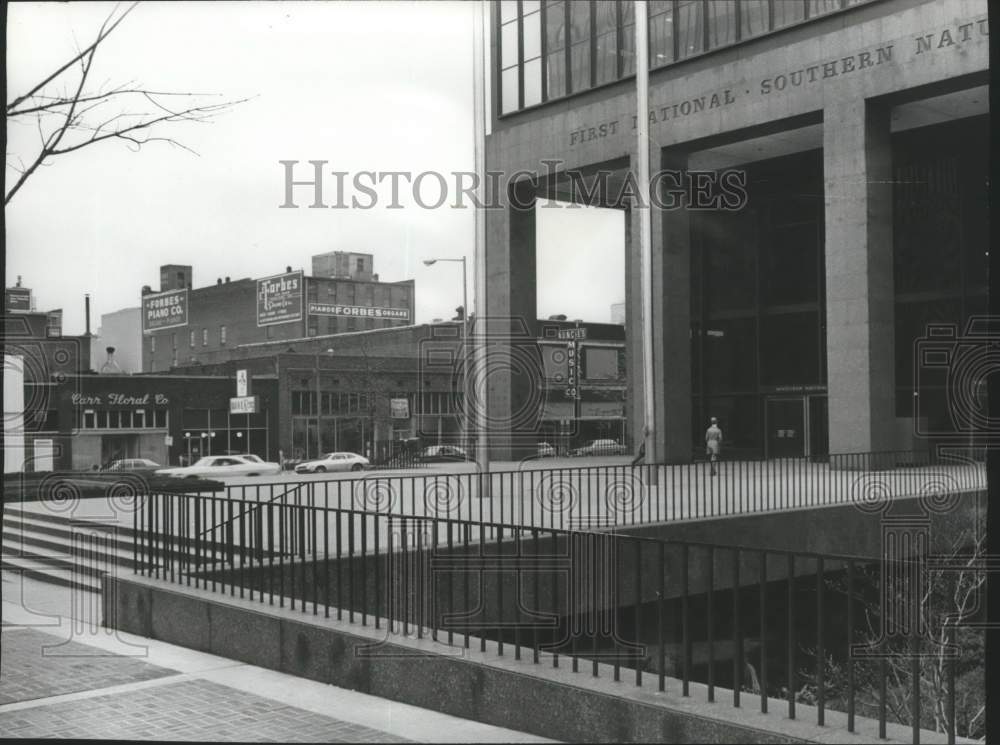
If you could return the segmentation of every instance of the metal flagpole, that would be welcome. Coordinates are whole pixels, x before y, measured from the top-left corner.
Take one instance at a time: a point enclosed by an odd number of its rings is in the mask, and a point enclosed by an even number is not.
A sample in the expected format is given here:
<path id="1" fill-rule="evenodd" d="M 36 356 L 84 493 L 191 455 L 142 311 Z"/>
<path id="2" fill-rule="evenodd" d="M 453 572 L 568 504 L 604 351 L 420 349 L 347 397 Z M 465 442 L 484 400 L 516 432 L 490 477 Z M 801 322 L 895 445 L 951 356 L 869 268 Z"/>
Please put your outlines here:
<path id="1" fill-rule="evenodd" d="M 474 150 L 476 177 L 475 240 L 474 265 L 475 321 L 473 329 L 474 363 L 474 388 L 471 400 L 474 406 L 467 404 L 467 412 L 472 413 L 472 425 L 477 435 L 476 459 L 481 472 L 489 470 L 489 444 L 486 422 L 486 381 L 484 371 L 483 325 L 486 321 L 486 206 L 485 180 L 486 176 L 485 150 L 486 146 L 486 87 L 485 42 L 486 0 L 474 3 L 473 66 Z"/>
<path id="2" fill-rule="evenodd" d="M 661 454 L 656 452 L 654 443 L 655 415 L 653 384 L 652 258 L 651 239 L 651 220 L 648 117 L 648 78 L 649 64 L 647 7 L 645 2 L 635 0 L 635 31 L 637 97 L 637 165 L 640 231 L 642 335 L 644 421 L 644 442 L 647 461 L 656 463 Z"/>

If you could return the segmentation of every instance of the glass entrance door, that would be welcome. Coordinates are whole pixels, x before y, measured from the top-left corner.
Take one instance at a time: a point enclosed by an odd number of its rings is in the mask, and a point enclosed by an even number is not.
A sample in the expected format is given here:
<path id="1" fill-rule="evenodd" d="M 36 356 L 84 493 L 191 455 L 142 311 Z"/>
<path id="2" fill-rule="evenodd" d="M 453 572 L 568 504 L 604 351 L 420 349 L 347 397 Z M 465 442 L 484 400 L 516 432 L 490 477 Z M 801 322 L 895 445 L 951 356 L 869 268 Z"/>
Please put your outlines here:
<path id="1" fill-rule="evenodd" d="M 806 399 L 800 396 L 795 397 L 767 398 L 766 408 L 766 438 L 768 458 L 799 457 L 806 455 Z"/>

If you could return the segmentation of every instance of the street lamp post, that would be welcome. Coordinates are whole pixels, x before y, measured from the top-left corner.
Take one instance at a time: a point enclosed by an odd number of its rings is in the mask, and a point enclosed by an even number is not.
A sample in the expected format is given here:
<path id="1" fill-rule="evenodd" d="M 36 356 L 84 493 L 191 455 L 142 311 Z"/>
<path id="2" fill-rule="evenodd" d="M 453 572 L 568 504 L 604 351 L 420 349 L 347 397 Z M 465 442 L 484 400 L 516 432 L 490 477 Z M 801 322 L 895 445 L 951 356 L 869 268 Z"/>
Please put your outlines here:
<path id="1" fill-rule="evenodd" d="M 316 436 L 317 459 L 322 456 L 321 445 L 321 418 L 322 412 L 321 395 L 320 361 L 321 355 L 318 351 L 315 355 L 316 381 L 316 421 L 317 425 Z M 324 351 L 329 357 L 334 352 L 333 348 L 329 348 Z M 308 426 L 307 428 L 306 457 L 309 457 L 308 450 Z"/>
<path id="2" fill-rule="evenodd" d="M 431 266 L 439 261 L 461 262 L 462 268 L 463 301 L 462 324 L 463 363 L 462 370 L 462 391 L 463 421 L 462 444 L 467 447 L 466 438 L 469 427 L 469 409 L 470 403 L 468 399 L 468 357 L 469 353 L 468 336 L 468 318 L 469 318 L 467 289 L 466 260 L 464 256 L 460 258 L 450 258 L 428 259 L 422 262 L 427 266 Z"/>

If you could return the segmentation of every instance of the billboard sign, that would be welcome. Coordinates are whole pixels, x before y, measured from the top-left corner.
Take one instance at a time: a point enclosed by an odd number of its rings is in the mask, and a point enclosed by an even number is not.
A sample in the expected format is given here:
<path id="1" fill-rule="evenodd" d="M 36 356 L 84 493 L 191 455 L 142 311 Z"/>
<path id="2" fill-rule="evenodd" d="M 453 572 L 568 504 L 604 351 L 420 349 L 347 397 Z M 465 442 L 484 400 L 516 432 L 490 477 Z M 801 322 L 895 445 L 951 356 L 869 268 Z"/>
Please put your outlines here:
<path id="1" fill-rule="evenodd" d="M 149 333 L 160 330 L 184 326 L 188 325 L 188 289 L 179 289 L 142 296 L 142 333 Z"/>
<path id="2" fill-rule="evenodd" d="M 249 380 L 248 371 L 245 369 L 238 369 L 236 372 L 236 381 L 237 397 L 247 397 L 249 393 Z"/>
<path id="3" fill-rule="evenodd" d="M 259 405 L 258 396 L 239 396 L 230 398 L 230 414 L 253 414 L 258 413 Z"/>
<path id="4" fill-rule="evenodd" d="M 559 329 L 557 332 L 557 339 L 564 340 L 585 340 L 587 337 L 587 329 L 585 328 L 573 327 L 575 328 L 569 328 Z"/>
<path id="5" fill-rule="evenodd" d="M 31 292 L 29 288 L 16 287 L 5 289 L 5 304 L 6 312 L 30 312 L 31 308 Z"/>
<path id="6" fill-rule="evenodd" d="M 257 280 L 257 323 L 258 327 L 301 321 L 303 316 L 304 282 L 302 271 L 296 271 Z"/>
<path id="7" fill-rule="evenodd" d="M 310 303 L 308 309 L 309 315 L 345 317 L 358 317 L 380 319 L 401 320 L 410 321 L 410 313 L 408 308 L 397 308 L 320 303 Z"/>
<path id="8" fill-rule="evenodd" d="M 390 401 L 390 406 L 391 418 L 396 419 L 407 419 L 410 417 L 409 410 L 409 400 L 406 398 L 392 398 Z"/>

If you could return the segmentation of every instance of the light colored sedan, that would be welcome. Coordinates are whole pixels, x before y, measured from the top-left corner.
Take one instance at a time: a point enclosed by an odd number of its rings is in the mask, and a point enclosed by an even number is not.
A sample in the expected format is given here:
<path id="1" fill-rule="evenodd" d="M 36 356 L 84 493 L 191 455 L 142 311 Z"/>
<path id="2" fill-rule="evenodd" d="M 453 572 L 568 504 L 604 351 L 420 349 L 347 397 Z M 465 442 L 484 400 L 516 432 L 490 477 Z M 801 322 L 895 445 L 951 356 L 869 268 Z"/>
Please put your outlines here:
<path id="1" fill-rule="evenodd" d="M 194 478 L 198 477 L 213 478 L 220 478 L 230 476 L 251 476 L 280 474 L 281 470 L 280 464 L 262 461 L 255 456 L 222 455 L 203 457 L 190 466 L 161 469 L 154 472 L 158 475 L 164 475 L 179 478 Z"/>
<path id="2" fill-rule="evenodd" d="M 350 452 L 332 452 L 319 459 L 306 461 L 295 466 L 295 473 L 316 473 L 346 471 L 361 471 L 369 466 L 369 461 L 366 457 Z"/>

